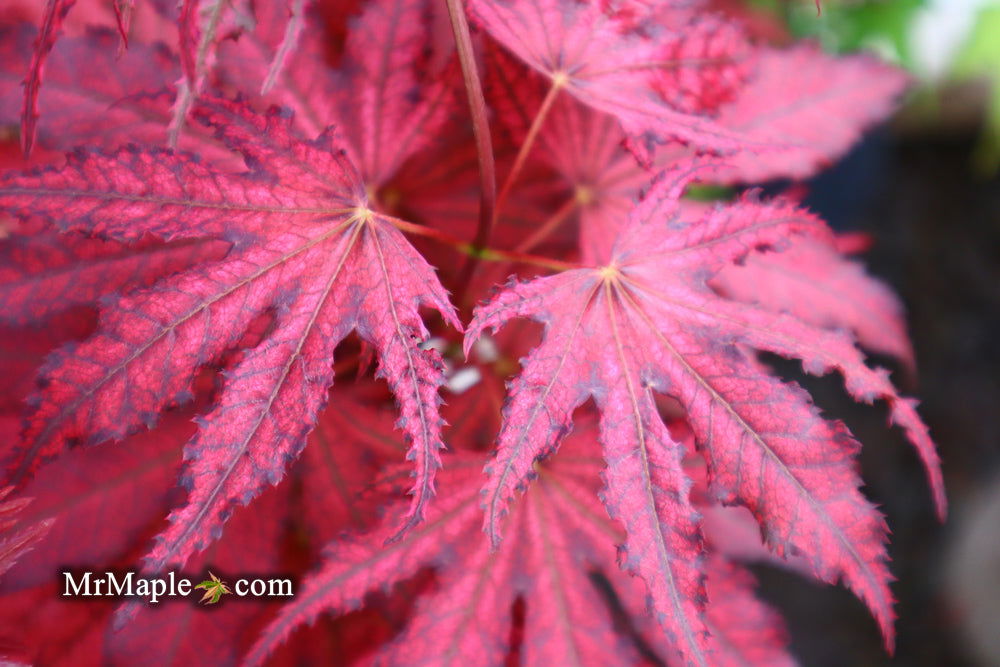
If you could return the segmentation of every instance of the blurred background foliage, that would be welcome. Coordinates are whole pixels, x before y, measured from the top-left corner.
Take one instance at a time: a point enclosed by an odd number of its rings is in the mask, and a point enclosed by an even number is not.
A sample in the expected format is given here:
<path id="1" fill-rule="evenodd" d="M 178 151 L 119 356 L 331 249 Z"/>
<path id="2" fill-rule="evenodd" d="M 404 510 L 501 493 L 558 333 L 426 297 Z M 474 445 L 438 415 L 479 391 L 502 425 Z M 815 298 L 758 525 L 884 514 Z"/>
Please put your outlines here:
<path id="1" fill-rule="evenodd" d="M 976 175 L 983 179 L 994 175 L 1000 165 L 1000 0 L 821 0 L 821 12 L 807 0 L 750 0 L 749 5 L 756 11 L 781 25 L 791 37 L 816 39 L 831 53 L 870 50 L 908 70 L 915 79 L 915 89 L 898 123 L 913 132 L 956 132 L 973 125 L 982 128 L 971 157 Z"/>

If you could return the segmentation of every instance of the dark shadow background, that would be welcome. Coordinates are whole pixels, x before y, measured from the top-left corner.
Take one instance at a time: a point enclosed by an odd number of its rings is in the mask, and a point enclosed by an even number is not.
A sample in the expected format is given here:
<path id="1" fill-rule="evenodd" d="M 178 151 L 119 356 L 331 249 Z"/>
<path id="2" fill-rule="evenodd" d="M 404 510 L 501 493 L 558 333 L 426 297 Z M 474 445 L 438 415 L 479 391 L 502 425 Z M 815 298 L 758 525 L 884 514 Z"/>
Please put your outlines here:
<path id="1" fill-rule="evenodd" d="M 756 567 L 763 596 L 782 610 L 791 631 L 793 653 L 805 666 L 882 665 L 1000 665 L 1000 655 L 978 656 L 964 632 L 971 618 L 1000 638 L 1000 550 L 976 550 L 983 563 L 955 563 L 954 550 L 971 530 L 962 528 L 983 511 L 975 500 L 992 486 L 1000 490 L 1000 350 L 1000 179 L 975 177 L 969 161 L 977 130 L 973 128 L 944 135 L 925 132 L 903 134 L 884 128 L 872 134 L 846 158 L 813 180 L 807 204 L 840 231 L 863 231 L 872 235 L 875 245 L 864 258 L 871 272 L 892 285 L 905 303 L 920 378 L 907 380 L 890 359 L 875 359 L 878 364 L 894 369 L 893 378 L 904 393 L 921 399 L 921 410 L 941 453 L 951 509 L 947 523 L 937 523 L 921 465 L 898 429 L 887 429 L 885 408 L 854 405 L 845 395 L 838 378 L 804 378 L 791 363 L 767 359 L 780 372 L 804 384 L 829 416 L 843 419 L 865 446 L 860 461 L 867 495 L 885 512 L 892 533 L 890 551 L 898 611 L 896 656 L 885 653 L 875 625 L 860 602 L 842 587 L 825 587 L 770 568 Z M 978 539 L 1000 546 L 1000 520 L 973 528 Z M 975 607 L 974 598 L 994 607 L 995 616 Z"/>

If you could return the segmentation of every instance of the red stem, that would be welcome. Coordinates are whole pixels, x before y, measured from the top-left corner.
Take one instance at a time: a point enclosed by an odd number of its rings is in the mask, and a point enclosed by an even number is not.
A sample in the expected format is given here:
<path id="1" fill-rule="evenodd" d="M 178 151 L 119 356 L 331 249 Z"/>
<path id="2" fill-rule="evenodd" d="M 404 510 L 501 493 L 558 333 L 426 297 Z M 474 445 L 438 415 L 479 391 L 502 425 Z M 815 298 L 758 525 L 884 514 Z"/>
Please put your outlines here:
<path id="1" fill-rule="evenodd" d="M 459 252 L 474 258 L 490 261 L 519 263 L 537 266 L 556 271 L 561 271 L 581 268 L 578 264 L 550 258 L 514 251 L 508 251 L 486 248 L 477 248 L 474 244 L 463 241 L 440 230 L 422 225 L 418 225 L 404 220 L 383 214 L 379 214 L 380 218 L 385 219 L 403 232 L 431 239 L 452 247 Z"/>
<path id="2" fill-rule="evenodd" d="M 496 171 L 490 130 L 487 118 L 487 108 L 477 69 L 468 23 L 460 0 L 446 0 L 468 99 L 477 149 L 480 177 L 480 197 L 479 224 L 473 244 L 480 249 L 488 245 L 492 231 L 496 198 Z"/>

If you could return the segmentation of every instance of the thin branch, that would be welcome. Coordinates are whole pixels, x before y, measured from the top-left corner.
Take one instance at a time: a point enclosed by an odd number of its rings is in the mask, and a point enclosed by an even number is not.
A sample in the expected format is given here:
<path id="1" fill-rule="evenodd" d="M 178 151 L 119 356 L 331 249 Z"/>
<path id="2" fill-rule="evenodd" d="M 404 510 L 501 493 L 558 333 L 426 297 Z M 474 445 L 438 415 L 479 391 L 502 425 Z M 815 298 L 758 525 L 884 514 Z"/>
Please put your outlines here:
<path id="1" fill-rule="evenodd" d="M 529 252 L 547 239 L 555 231 L 559 228 L 562 224 L 577 208 L 580 202 L 576 197 L 572 197 L 565 202 L 560 208 L 541 225 L 535 231 L 535 232 L 515 248 L 515 252 Z"/>
<path id="2" fill-rule="evenodd" d="M 416 224 L 397 218 L 379 213 L 379 217 L 386 220 L 405 233 L 423 237 L 449 246 L 468 257 L 480 260 L 495 262 L 510 262 L 537 266 L 556 271 L 561 271 L 581 268 L 578 264 L 516 251 L 509 251 L 487 248 L 480 248 L 471 243 L 457 238 L 440 230 L 425 226 Z"/>
<path id="3" fill-rule="evenodd" d="M 528 237 L 514 248 L 513 253 L 522 254 L 529 253 L 551 236 L 580 206 L 580 200 L 573 196 L 565 202 Z M 492 267 L 493 272 L 487 274 L 491 281 L 502 280 L 504 271 L 510 269 L 501 263 Z"/>
<path id="4" fill-rule="evenodd" d="M 477 149 L 480 177 L 480 197 L 479 224 L 473 245 L 481 248 L 488 246 L 495 218 L 496 192 L 496 173 L 491 134 L 487 118 L 487 108 L 477 69 L 469 28 L 461 0 L 446 0 L 468 99 Z"/>
<path id="5" fill-rule="evenodd" d="M 289 8 L 289 17 L 283 39 L 271 62 L 269 70 L 260 91 L 262 95 L 266 95 L 275 84 L 279 75 L 282 71 L 289 56 L 296 44 L 303 27 L 305 8 L 305 0 L 295 0 Z"/>
<path id="6" fill-rule="evenodd" d="M 187 0 L 181 4 L 180 32 L 181 56 L 183 75 L 178 84 L 177 96 L 172 111 L 172 119 L 168 129 L 168 146 L 176 148 L 185 124 L 187 115 L 195 99 L 201 91 L 205 77 L 209 51 L 216 37 L 217 30 L 222 17 L 225 0 L 215 0 L 215 4 L 210 7 L 207 18 L 202 17 L 203 8 L 197 0 Z M 194 61 L 190 57 L 191 44 L 187 42 L 199 20 L 204 20 L 204 25 L 198 27 L 201 31 Z"/>
<path id="7" fill-rule="evenodd" d="M 505 180 L 498 196 L 494 216 L 498 217 L 503 205 L 523 167 L 537 139 L 539 133 L 560 91 L 567 81 L 565 74 L 553 78 L 552 84 L 539 109 L 518 152 L 513 165 Z"/>
<path id="8" fill-rule="evenodd" d="M 595 78 L 619 73 L 649 70 L 674 70 L 682 68 L 697 68 L 713 66 L 722 66 L 739 63 L 743 59 L 727 56 L 726 57 L 698 58 L 691 58 L 657 61 L 630 63 L 614 67 L 586 72 L 587 78 Z"/>

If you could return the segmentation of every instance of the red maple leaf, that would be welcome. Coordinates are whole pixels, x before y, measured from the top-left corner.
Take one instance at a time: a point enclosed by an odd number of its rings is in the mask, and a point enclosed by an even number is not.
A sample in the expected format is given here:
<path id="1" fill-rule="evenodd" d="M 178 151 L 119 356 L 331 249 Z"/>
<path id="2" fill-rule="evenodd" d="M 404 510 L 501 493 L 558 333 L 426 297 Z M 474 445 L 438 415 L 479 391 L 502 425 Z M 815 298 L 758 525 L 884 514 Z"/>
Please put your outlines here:
<path id="1" fill-rule="evenodd" d="M 217 615 L 199 614 L 194 606 L 183 601 L 160 603 L 141 609 L 132 623 L 115 633 L 105 633 L 112 605 L 111 601 L 67 600 L 53 586 L 53 572 L 69 568 L 73 571 L 132 567 L 148 539 L 161 524 L 167 498 L 178 496 L 169 492 L 181 461 L 181 448 L 191 425 L 176 416 L 152 433 L 133 436 L 126 444 L 127 452 L 112 444 L 76 451 L 45 470 L 29 487 L 40 492 L 38 507 L 28 507 L 35 518 L 41 516 L 54 527 L 39 545 L 38 559 L 23 562 L 12 572 L 11 585 L 3 587 L 2 613 L 4 628 L 0 640 L 20 645 L 18 653 L 31 662 L 90 664 L 101 654 L 116 662 L 134 662 L 153 651 L 172 664 L 197 662 L 199 654 L 222 661 L 235 659 L 239 647 L 226 640 L 267 616 L 267 608 L 260 605 L 224 605 Z M 190 562 L 184 573 L 193 577 L 204 571 L 204 564 L 223 563 L 239 572 L 272 571 L 280 567 L 289 486 L 267 490 L 252 508 L 236 511 L 225 537 Z M 92 647 L 77 634 L 87 618 L 96 637 Z"/>
<path id="2" fill-rule="evenodd" d="M 359 496 L 384 467 L 401 459 L 407 449 L 394 432 L 395 410 L 381 402 L 368 405 L 358 399 L 365 388 L 357 383 L 348 389 L 335 389 L 295 469 L 301 481 L 304 501 L 300 512 L 314 544 L 320 546 L 340 535 L 348 527 L 356 529 L 366 527 L 373 519 Z"/>
<path id="3" fill-rule="evenodd" d="M 18 79 L 24 81 L 24 91 L 20 94 L 21 144 L 26 156 L 31 152 L 36 140 L 39 118 L 39 98 L 43 88 L 43 78 L 49 73 L 50 61 L 54 49 L 58 49 L 63 26 L 69 13 L 77 5 L 77 0 L 46 0 L 42 8 L 36 38 L 27 44 L 19 46 L 17 56 L 4 58 L 3 66 L 8 68 L 18 63 L 23 63 Z M 118 33 L 116 39 L 120 43 L 116 53 L 121 56 L 130 31 L 134 0 L 101 0 L 101 2 L 81 3 L 88 5 L 77 10 L 92 19 L 98 18 L 102 11 L 111 10 Z M 43 3 L 23 3 L 29 14 Z M 115 55 L 114 48 L 103 56 L 113 62 Z M 105 71 L 106 75 L 113 71 L 114 67 L 108 67 Z M 67 111 L 62 109 L 56 113 Z"/>
<path id="4" fill-rule="evenodd" d="M 866 274 L 861 264 L 844 259 L 836 249 L 821 243 L 798 241 L 782 253 L 751 253 L 741 265 L 728 265 L 711 283 L 730 298 L 756 303 L 777 312 L 787 311 L 816 326 L 847 328 L 857 335 L 861 344 L 871 350 L 896 356 L 912 371 L 914 362 L 899 302 L 887 287 Z M 568 185 L 578 219 L 581 260 L 592 264 L 605 263 L 618 235 L 627 222 L 630 210 L 649 177 L 619 145 L 623 138 L 610 117 L 590 111 L 565 97 L 553 106 L 549 124 L 540 134 L 540 158 L 553 166 Z M 868 100 L 876 104 L 852 106 L 869 114 L 893 98 L 900 78 L 892 71 L 876 67 L 869 71 L 869 78 L 880 86 Z M 839 88 L 861 86 L 861 61 L 836 61 L 828 93 L 833 100 Z M 701 178 L 711 179 L 739 173 L 752 163 L 751 153 L 727 156 L 718 166 L 701 171 Z M 792 168 L 792 153 L 786 153 L 780 162 L 763 161 L 772 171 L 767 176 L 792 176 L 810 162 Z M 522 100 L 511 103 L 506 115 L 510 124 L 532 107 Z M 667 167 L 687 158 L 684 151 L 666 151 L 656 162 Z M 844 133 L 857 131 L 864 123 L 863 118 L 847 119 L 839 127 Z M 772 115 L 771 132 L 782 132 L 782 120 Z M 833 156 L 838 139 L 847 145 L 844 134 L 828 144 Z M 822 103 L 824 94 L 809 98 L 810 103 Z M 843 77 L 844 68 L 854 71 L 855 77 Z M 696 209 L 694 201 L 683 204 Z"/>
<path id="5" fill-rule="evenodd" d="M 195 98 L 202 90 L 214 63 L 216 49 L 223 40 L 236 37 L 253 21 L 253 8 L 249 4 L 229 2 L 225 0 L 180 0 L 176 14 L 179 53 L 183 75 L 179 80 L 170 123 L 170 144 L 176 146 Z M 39 30 L 31 51 L 31 58 L 25 77 L 21 116 L 21 141 L 25 156 L 30 153 L 34 144 L 39 116 L 38 99 L 49 56 L 59 40 L 64 21 L 78 0 L 46 0 Z M 264 91 L 270 89 L 296 44 L 304 23 L 305 0 L 288 0 L 284 36 L 268 67 L 267 74 L 261 84 Z M 112 11 L 120 42 L 116 56 L 121 56 L 127 47 L 135 0 L 105 0 Z M 162 8 L 150 3 L 157 11 L 167 15 L 166 5 Z M 165 33 L 165 20 L 159 32 Z"/>
<path id="6" fill-rule="evenodd" d="M 34 50 L 25 81 L 24 99 L 21 116 L 21 141 L 23 150 L 26 155 L 31 152 L 35 136 L 35 127 L 38 119 L 37 100 L 46 60 L 59 35 L 63 21 L 76 0 L 47 0 L 44 14 L 38 36 L 35 41 Z"/>
<path id="7" fill-rule="evenodd" d="M 804 240 L 796 240 L 784 252 L 765 254 L 755 253 L 747 257 L 744 264 L 726 267 L 711 283 L 729 298 L 757 304 L 770 310 L 790 312 L 808 323 L 823 327 L 841 327 L 851 330 L 858 338 L 861 345 L 873 351 L 896 356 L 912 372 L 915 364 L 912 349 L 906 334 L 902 305 L 888 287 L 866 274 L 862 266 L 841 256 L 833 247 Z"/>
<path id="8" fill-rule="evenodd" d="M 238 657 L 241 648 L 234 638 L 268 615 L 268 608 L 260 604 L 221 604 L 218 613 L 205 614 L 188 601 L 178 600 L 143 606 L 132 620 L 106 640 L 105 651 L 108 660 L 116 664 L 133 664 L 143 662 L 150 654 L 169 664 L 232 664 Z M 279 571 L 282 565 L 283 533 L 289 498 L 289 487 L 284 486 L 266 490 L 251 508 L 239 508 L 230 521 L 225 539 L 218 540 L 189 562 L 185 569 L 195 581 L 196 574 L 224 563 L 227 571 L 220 574 L 223 580 L 234 581 L 227 573 L 236 574 Z"/>
<path id="9" fill-rule="evenodd" d="M 0 545 L 14 535 L 23 543 L 34 535 L 32 558 L 21 558 L 0 583 L 0 654 L 29 661 L 56 664 L 70 650 L 77 664 L 98 664 L 99 655 L 112 655 L 115 661 L 133 662 L 150 649 L 184 664 L 200 664 L 207 656 L 232 663 L 246 647 L 232 639 L 243 634 L 249 638 L 274 614 L 275 602 L 236 603 L 207 616 L 186 601 L 166 601 L 138 609 L 134 619 L 115 633 L 103 633 L 111 612 L 108 601 L 68 600 L 53 589 L 53 572 L 69 568 L 73 570 L 133 569 L 151 537 L 160 530 L 167 508 L 184 499 L 174 486 L 184 444 L 194 429 L 189 416 L 211 403 L 210 382 L 200 381 L 196 406 L 165 417 L 153 431 L 135 434 L 123 442 L 75 449 L 43 469 L 9 507 L 20 511 L 8 525 L 0 524 Z M 182 574 L 195 578 L 208 566 L 239 574 L 299 571 L 292 555 L 304 529 L 314 549 L 351 526 L 368 524 L 371 494 L 367 490 L 381 463 L 399 464 L 406 447 L 386 409 L 365 425 L 344 419 L 344 410 L 358 417 L 371 417 L 376 411 L 360 399 L 366 393 L 377 404 L 384 391 L 370 392 L 362 384 L 350 392 L 334 390 L 328 407 L 320 417 L 303 458 L 279 488 L 266 491 L 250 508 L 237 508 L 223 537 L 189 562 Z M 367 634 L 382 630 L 379 605 L 373 602 L 367 622 L 361 626 Z M 87 618 L 95 636 L 91 645 L 75 634 Z M 360 618 L 335 626 L 334 631 L 348 631 Z M 355 652 L 344 647 L 326 648 L 344 655 Z M 0 518 L 5 518 L 7 505 L 0 503 Z"/>
<path id="10" fill-rule="evenodd" d="M 274 77 L 276 84 L 265 98 L 268 102 L 296 109 L 295 125 L 310 137 L 333 125 L 339 127 L 350 156 L 371 192 L 376 193 L 399 169 L 406 160 L 435 141 L 445 120 L 454 112 L 455 90 L 453 72 L 447 70 L 449 59 L 437 63 L 427 52 L 434 26 L 427 14 L 432 10 L 426 0 L 372 0 L 360 15 L 353 17 L 352 29 L 335 68 L 331 68 L 326 57 L 328 35 L 323 25 L 312 22 L 303 30 L 298 48 L 286 57 L 288 65 Z M 232 86 L 239 91 L 250 89 L 279 54 L 283 35 L 274 34 L 277 23 L 267 11 L 275 12 L 275 5 L 268 5 L 258 11 L 259 29 L 242 36 L 240 40 L 220 45 L 218 76 L 222 87 Z"/>
<path id="11" fill-rule="evenodd" d="M 226 388 L 187 450 L 190 503 L 171 515 L 172 523 L 149 558 L 154 570 L 180 563 L 218 534 L 234 503 L 247 503 L 266 483 L 279 479 L 287 461 L 298 454 L 332 383 L 332 353 L 338 342 L 355 329 L 380 352 L 382 373 L 397 394 L 418 472 L 408 525 L 419 521 L 432 490 L 440 442 L 436 387 L 442 381 L 435 353 L 418 348 L 427 334 L 416 310 L 422 303 L 432 307 L 456 327 L 460 326 L 432 271 L 386 218 L 370 210 L 362 182 L 331 132 L 310 143 L 296 138 L 281 113 L 257 116 L 236 103 L 204 102 L 194 114 L 246 160 L 250 170 L 240 174 L 219 173 L 187 155 L 128 148 L 113 154 L 78 154 L 62 169 L 6 179 L 0 189 L 0 207 L 18 215 L 50 217 L 64 230 L 80 230 L 121 241 L 136 241 L 146 232 L 167 240 L 207 237 L 223 238 L 233 246 L 222 261 L 206 263 L 106 304 L 96 336 L 51 358 L 25 432 L 25 444 L 15 456 L 18 475 L 36 468 L 39 459 L 59 452 L 70 438 L 93 442 L 123 437 L 172 403 L 184 399 L 196 370 L 236 344 L 256 317 L 269 313 L 274 320 L 263 340 L 227 373 Z"/>
<path id="12" fill-rule="evenodd" d="M 743 149 L 726 159 L 708 179 L 720 182 L 758 182 L 773 178 L 805 178 L 831 163 L 859 139 L 862 130 L 887 115 L 907 83 L 906 76 L 899 70 L 885 65 L 868 56 L 854 56 L 834 59 L 811 45 L 801 45 L 787 50 L 762 50 L 751 83 L 743 87 L 732 102 L 721 107 L 715 122 L 733 131 L 743 133 L 750 142 L 777 146 L 765 153 Z M 791 79 L 787 72 L 796 72 Z"/>
<path id="13" fill-rule="evenodd" d="M 774 379 L 740 348 L 740 344 L 802 360 L 807 371 L 819 373 L 837 369 L 844 375 L 849 392 L 858 400 L 884 399 L 924 458 L 941 512 L 944 500 L 937 457 L 911 402 L 898 396 L 883 373 L 869 370 L 851 341 L 840 334 L 817 329 L 793 317 L 721 299 L 708 288 L 705 281 L 755 248 L 774 246 L 796 231 L 822 240 L 830 235 L 818 219 L 786 202 L 764 203 L 748 199 L 713 210 L 701 219 L 684 219 L 677 200 L 696 169 L 677 169 L 662 175 L 633 213 L 605 265 L 509 286 L 477 311 L 466 337 L 467 349 L 487 327 L 497 328 L 513 317 L 530 317 L 546 324 L 544 342 L 527 357 L 513 390 L 485 489 L 486 529 L 496 545 L 500 539 L 499 522 L 516 489 L 528 479 L 534 461 L 552 452 L 570 425 L 573 409 L 592 396 L 602 412 L 601 437 L 609 467 L 608 509 L 626 522 L 630 566 L 648 581 L 657 611 L 674 622 L 697 628 L 698 594 L 684 568 L 692 568 L 699 553 L 697 517 L 685 501 L 690 483 L 680 468 L 680 449 L 665 429 L 652 398 L 655 392 L 679 399 L 708 460 L 712 491 L 720 501 L 748 506 L 762 524 L 769 546 L 779 553 L 807 553 L 818 577 L 830 582 L 841 578 L 871 607 L 890 646 L 894 638 L 883 520 L 857 490 L 860 483 L 851 460 L 859 447 L 843 425 L 822 420 L 802 390 Z M 697 646 L 692 642 L 682 646 L 689 660 L 696 660 Z"/>
<path id="14" fill-rule="evenodd" d="M 424 524 L 393 545 L 383 544 L 406 505 L 396 503 L 386 519 L 370 533 L 352 535 L 329 544 L 323 566 L 303 583 L 302 594 L 283 608 L 248 654 L 247 664 L 258 664 L 299 625 L 312 621 L 322 612 L 341 614 L 354 608 L 371 591 L 406 580 L 427 566 L 437 570 L 438 586 L 421 596 L 403 633 L 379 649 L 375 660 L 396 664 L 497 664 L 514 650 L 510 636 L 516 625 L 511 611 L 521 598 L 525 608 L 518 650 L 525 664 L 573 662 L 579 664 L 639 663 L 642 649 L 662 659 L 673 659 L 680 638 L 665 636 L 645 611 L 645 592 L 640 581 L 621 574 L 613 544 L 621 540 L 621 530 L 603 511 L 597 498 L 601 467 L 594 420 L 585 417 L 559 456 L 536 467 L 538 478 L 506 522 L 511 538 L 494 554 L 478 529 L 481 456 L 463 452 L 449 461 L 441 476 L 441 494 Z M 715 554 L 707 568 L 707 588 L 713 594 L 706 621 L 720 629 L 713 639 L 699 638 L 708 645 L 713 665 L 750 664 L 753 659 L 770 659 L 769 664 L 792 664 L 784 649 L 784 632 L 779 618 L 752 595 L 752 579 L 739 568 Z M 394 483 L 391 474 L 380 485 L 390 490 Z M 621 630 L 630 625 L 635 636 Z M 607 582 L 604 593 L 598 581 Z"/>
<path id="15" fill-rule="evenodd" d="M 485 34 L 471 37 L 460 23 L 461 2 L 420 0 L 81 0 L 57 40 L 70 0 L 12 4 L 42 29 L 0 23 L 0 158 L 11 163 L 17 136 L 36 151 L 0 180 L 0 356 L 10 380 L 0 393 L 0 432 L 15 491 L 0 507 L 23 509 L 13 526 L 0 526 L 0 570 L 7 545 L 35 544 L 0 580 L 0 656 L 26 662 L 78 665 L 146 660 L 150 651 L 176 662 L 303 664 L 330 660 L 401 663 L 791 664 L 781 620 L 754 596 L 742 559 L 778 562 L 826 581 L 843 581 L 871 608 L 891 648 L 893 637 L 885 522 L 860 493 L 854 458 L 860 446 L 843 425 L 823 418 L 804 391 L 763 367 L 758 351 L 799 359 L 810 373 L 839 372 L 855 400 L 882 400 L 924 459 L 940 514 L 946 509 L 937 457 L 913 401 L 900 397 L 883 370 L 869 368 L 854 342 L 913 363 L 897 300 L 836 250 L 836 239 L 818 218 L 787 199 L 762 200 L 753 191 L 713 206 L 681 199 L 691 178 L 726 183 L 812 175 L 887 112 L 905 82 L 900 73 L 864 57 L 831 58 L 810 45 L 777 50 L 752 41 L 741 21 L 710 11 L 716 3 L 633 0 L 470 0 L 467 10 Z M 211 616 L 195 605 L 61 600 L 50 575 L 59 568 L 133 568 L 145 557 L 145 573 L 185 567 L 237 576 L 314 571 L 287 606 L 226 598 Z M 477 309 L 462 351 L 454 331 L 462 329 L 436 270 L 467 306 L 511 270 L 522 274 Z M 439 473 L 444 416 L 451 422 L 447 467 Z M 490 214 L 490 172 L 506 174 Z M 479 472 L 499 430 L 499 448 L 484 477 Z M 530 352 L 534 323 L 545 325 L 542 343 Z M 86 18 L 103 17 L 103 28 L 81 29 Z M 476 120 L 467 123 L 462 79 Z"/>
<path id="16" fill-rule="evenodd" d="M 688 31 L 697 16 L 684 10 L 669 21 L 657 16 L 646 17 L 640 31 L 632 21 L 604 11 L 598 3 L 579 3 L 572 0 L 514 0 L 504 3 L 475 0 L 469 4 L 472 14 L 494 39 L 552 82 L 548 98 L 552 100 L 562 89 L 590 107 L 614 116 L 631 139 L 630 146 L 643 162 L 650 163 L 654 146 L 672 138 L 704 148 L 732 150 L 742 146 L 759 149 L 767 147 L 719 125 L 703 115 L 689 112 L 713 106 L 685 85 L 688 78 L 701 82 L 702 52 L 712 48 L 702 44 L 688 43 L 711 39 L 712 32 Z M 737 61 L 740 49 L 730 40 L 724 43 L 724 61 Z M 715 57 L 709 59 L 711 70 L 719 67 Z"/>
<path id="17" fill-rule="evenodd" d="M 733 99 L 717 105 L 715 123 L 756 136 L 762 142 L 785 146 L 764 151 L 739 149 L 728 155 L 715 166 L 702 172 L 700 178 L 713 183 L 808 177 L 845 151 L 868 125 L 884 116 L 905 83 L 905 76 L 866 57 L 833 59 L 808 46 L 784 51 L 768 50 L 748 70 L 746 85 L 733 88 Z M 554 169 L 569 187 L 568 202 L 578 216 L 580 249 L 583 262 L 603 262 L 642 188 L 648 183 L 649 175 L 622 146 L 628 137 L 613 117 L 596 111 L 568 96 L 560 96 L 547 110 L 546 122 L 538 134 L 539 148 L 531 158 Z M 511 133 L 517 143 L 525 140 L 533 121 L 544 110 L 545 82 L 495 49 L 488 51 L 491 67 L 490 91 L 500 126 Z M 657 153 L 653 165 L 657 171 L 691 158 L 697 151 L 673 143 Z M 789 61 L 797 62 L 794 86 L 784 74 Z M 823 120 L 832 115 L 838 119 L 834 127 Z M 788 101 L 776 109 L 774 99 Z M 897 343 L 893 348 L 900 351 L 906 345 Z M 897 324 L 893 331 L 903 335 Z"/>
<path id="18" fill-rule="evenodd" d="M 113 44 L 119 38 L 110 28 L 90 26 L 82 36 L 65 37 L 56 43 L 46 61 L 45 85 L 39 90 L 37 102 L 42 114 L 36 125 L 34 158 L 40 148 L 64 151 L 85 144 L 92 147 L 116 148 L 126 143 L 166 145 L 175 92 L 171 86 L 180 75 L 179 64 L 172 50 L 162 43 L 133 42 L 127 52 L 116 58 Z M 35 31 L 32 25 L 0 25 L 0 118 L 14 119 L 22 103 L 20 86 Z M 211 141 L 211 133 L 199 125 L 188 129 L 178 142 L 181 148 L 194 151 L 220 165 L 230 161 L 237 170 L 241 165 L 225 148 Z"/>
<path id="19" fill-rule="evenodd" d="M 79 305 L 90 305 L 103 296 L 118 291 L 150 286 L 159 279 L 198 263 L 223 258 L 228 248 L 224 242 L 206 242 L 201 239 L 165 244 L 153 238 L 145 238 L 131 244 L 89 238 L 77 233 L 61 235 L 53 232 L 39 231 L 33 234 L 13 233 L 0 250 L 0 323 L 17 326 L 44 324 L 53 315 Z"/>
<path id="20" fill-rule="evenodd" d="M 179 471 L 183 446 L 194 430 L 189 414 L 167 416 L 155 431 L 133 435 L 121 445 L 109 443 L 94 448 L 76 449 L 44 469 L 24 490 L 24 495 L 37 499 L 21 517 L 21 526 L 42 520 L 52 523 L 52 528 L 31 559 L 22 561 L 13 571 L 11 579 L 0 586 L 5 593 L 48 584 L 53 580 L 53 573 L 65 568 L 88 569 L 106 567 L 112 563 L 132 565 L 125 560 L 153 534 L 167 509 L 170 492 Z"/>

